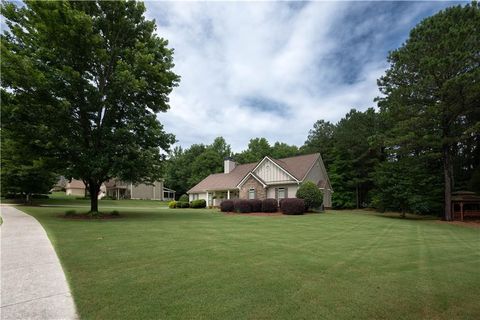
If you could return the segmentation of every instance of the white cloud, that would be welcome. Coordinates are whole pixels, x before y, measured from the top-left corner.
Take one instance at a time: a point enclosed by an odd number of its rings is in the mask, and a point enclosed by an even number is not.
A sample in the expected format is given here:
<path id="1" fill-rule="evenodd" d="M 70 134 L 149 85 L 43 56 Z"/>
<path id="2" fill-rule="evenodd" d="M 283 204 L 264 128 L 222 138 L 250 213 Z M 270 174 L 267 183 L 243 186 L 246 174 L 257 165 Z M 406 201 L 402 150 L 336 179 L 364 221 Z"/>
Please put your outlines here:
<path id="1" fill-rule="evenodd" d="M 381 15 L 370 21 L 366 20 L 352 27 L 356 34 L 344 35 L 340 31 L 352 4 L 331 2 L 305 3 L 299 8 L 292 8 L 291 3 L 275 2 L 220 3 L 216 2 L 187 3 L 169 2 L 147 2 L 147 17 L 157 19 L 159 35 L 168 39 L 175 52 L 175 72 L 182 77 L 180 84 L 171 95 L 171 110 L 158 116 L 168 132 L 174 133 L 182 146 L 188 146 L 194 143 L 210 143 L 217 136 L 223 136 L 236 152 L 244 149 L 252 137 L 265 137 L 272 142 L 280 141 L 298 145 L 302 144 L 314 122 L 319 119 L 337 121 L 352 107 L 363 109 L 374 106 L 373 98 L 378 95 L 376 80 L 386 69 L 385 48 L 371 48 L 371 41 L 348 43 L 350 38 L 366 34 L 380 21 L 388 19 Z M 274 110 L 247 105 L 252 98 L 287 106 L 287 110 Z M 341 52 L 350 50 L 359 59 L 351 62 L 356 71 L 349 75 L 350 70 L 340 66 L 348 65 L 348 56 Z M 402 17 L 401 24 L 406 24 L 411 18 Z M 382 37 L 376 34 L 376 41 L 382 41 Z"/>

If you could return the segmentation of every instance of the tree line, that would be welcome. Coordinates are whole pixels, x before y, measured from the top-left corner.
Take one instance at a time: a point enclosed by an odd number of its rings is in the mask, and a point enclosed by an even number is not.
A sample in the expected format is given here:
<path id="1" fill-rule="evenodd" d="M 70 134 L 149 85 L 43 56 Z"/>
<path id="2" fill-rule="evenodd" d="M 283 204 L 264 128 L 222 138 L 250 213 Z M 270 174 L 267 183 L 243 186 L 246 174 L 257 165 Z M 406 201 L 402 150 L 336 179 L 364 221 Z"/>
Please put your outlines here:
<path id="1" fill-rule="evenodd" d="M 476 1 L 468 5 L 447 8 L 419 23 L 410 33 L 408 40 L 398 49 L 389 53 L 388 60 L 390 66 L 377 82 L 382 95 L 376 99 L 377 107 L 361 111 L 352 109 L 337 123 L 319 120 L 313 125 L 304 144 L 299 147 L 278 142 L 271 146 L 265 138 L 256 138 L 251 140 L 246 150 L 234 155 L 235 160 L 240 163 L 255 162 L 267 155 L 276 158 L 286 157 L 315 152 L 321 153 L 334 190 L 332 199 L 334 208 L 354 208 L 371 207 L 383 210 L 443 215 L 447 220 L 451 220 L 450 196 L 453 191 L 465 189 L 480 192 L 480 9 Z M 222 157 L 229 153 L 217 153 L 217 160 L 211 169 L 195 175 L 192 170 L 189 181 L 174 176 L 183 160 L 191 156 L 191 150 L 187 149 L 175 154 L 167 162 L 166 173 L 167 183 L 177 183 L 176 188 L 183 193 L 210 173 L 223 172 Z M 203 158 L 193 159 L 193 163 L 201 162 Z M 228 146 L 222 138 L 217 138 L 223 145 Z M 205 150 L 213 150 L 207 146 Z"/>
<path id="2" fill-rule="evenodd" d="M 256 162 L 267 155 L 279 158 L 315 152 L 322 153 L 334 190 L 333 205 L 337 208 L 374 207 L 379 209 L 443 214 L 448 221 L 452 218 L 449 205 L 452 191 L 462 189 L 480 191 L 480 10 L 477 2 L 450 7 L 420 22 L 410 33 L 408 39 L 388 56 L 389 67 L 377 83 L 382 95 L 376 99 L 377 105 L 364 111 L 352 110 L 336 123 L 317 120 L 302 147 L 276 142 L 272 145 L 263 137 L 252 139 L 246 150 L 233 155 L 227 142 L 221 136 L 209 145 L 197 144 L 185 149 L 179 147 L 170 150 L 175 138 L 165 130 L 155 114 L 169 110 L 169 94 L 181 79 L 173 71 L 173 49 L 168 48 L 168 41 L 157 36 L 155 22 L 146 20 L 144 3 L 132 1 L 46 2 L 26 1 L 21 5 L 3 1 L 0 8 L 7 27 L 1 36 L 2 70 L 1 104 L 2 195 L 8 192 L 35 193 L 44 192 L 58 174 L 84 181 L 91 194 L 97 194 L 101 184 L 113 177 L 137 183 L 149 183 L 163 176 L 167 185 L 181 194 L 210 174 L 223 171 L 223 158 L 231 155 L 240 163 Z M 91 212 L 99 211 L 96 197 L 91 198 Z"/>

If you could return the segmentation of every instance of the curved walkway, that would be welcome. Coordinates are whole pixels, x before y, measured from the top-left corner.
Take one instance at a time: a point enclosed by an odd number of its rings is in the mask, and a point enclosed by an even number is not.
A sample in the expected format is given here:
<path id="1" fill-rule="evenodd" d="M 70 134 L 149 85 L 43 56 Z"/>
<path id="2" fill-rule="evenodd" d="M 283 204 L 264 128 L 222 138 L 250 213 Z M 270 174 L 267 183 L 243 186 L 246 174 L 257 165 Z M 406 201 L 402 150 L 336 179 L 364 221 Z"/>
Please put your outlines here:
<path id="1" fill-rule="evenodd" d="M 53 247 L 48 238 L 46 233 L 38 221 L 31 216 L 9 206 L 0 206 L 3 221 L 0 230 L 1 247 L 0 251 L 1 259 L 1 280 L 0 319 L 77 319 L 74 303 L 62 268 Z"/>

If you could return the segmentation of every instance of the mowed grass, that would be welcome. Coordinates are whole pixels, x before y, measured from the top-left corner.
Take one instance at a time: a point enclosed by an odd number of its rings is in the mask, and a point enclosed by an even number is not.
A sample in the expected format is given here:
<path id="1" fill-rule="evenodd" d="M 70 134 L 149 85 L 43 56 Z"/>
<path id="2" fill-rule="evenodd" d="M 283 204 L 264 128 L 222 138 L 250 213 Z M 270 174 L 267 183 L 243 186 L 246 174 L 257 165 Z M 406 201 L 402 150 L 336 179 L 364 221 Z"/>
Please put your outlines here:
<path id="1" fill-rule="evenodd" d="M 35 206 L 53 206 L 78 207 L 74 209 L 84 210 L 90 208 L 90 199 L 82 199 L 82 197 L 70 195 L 66 195 L 65 192 L 54 192 L 48 195 L 50 199 L 32 199 L 32 204 Z M 167 201 L 149 200 L 102 200 L 104 199 L 98 201 L 99 205 L 99 210 L 104 209 L 104 211 L 108 211 L 108 209 L 127 208 L 146 209 L 150 209 L 162 207 L 166 207 L 169 203 Z M 21 201 L 17 199 L 2 199 L 1 202 L 6 203 L 21 203 Z"/>
<path id="2" fill-rule="evenodd" d="M 105 221 L 66 220 L 57 216 L 67 208 L 19 207 L 38 219 L 46 229 L 58 253 L 71 286 L 78 311 L 82 319 L 320 319 L 480 319 L 480 229 L 467 228 L 430 221 L 399 219 L 358 212 L 349 212 L 271 217 L 233 215 L 227 216 L 213 210 L 177 209 L 149 209 L 121 211 L 123 218 Z"/>

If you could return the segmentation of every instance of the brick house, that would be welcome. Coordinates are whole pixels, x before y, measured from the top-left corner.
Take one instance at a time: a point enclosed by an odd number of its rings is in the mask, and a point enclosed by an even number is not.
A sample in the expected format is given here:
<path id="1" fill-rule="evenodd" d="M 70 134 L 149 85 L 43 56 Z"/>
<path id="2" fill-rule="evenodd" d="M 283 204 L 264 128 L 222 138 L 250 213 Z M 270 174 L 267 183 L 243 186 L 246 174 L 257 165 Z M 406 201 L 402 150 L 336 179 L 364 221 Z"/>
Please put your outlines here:
<path id="1" fill-rule="evenodd" d="M 213 174 L 207 177 L 188 191 L 190 201 L 197 199 L 205 199 L 209 205 L 217 206 L 225 199 L 260 199 L 273 198 L 278 199 L 295 197 L 299 185 L 304 181 L 313 181 L 323 193 L 323 203 L 326 208 L 331 208 L 331 196 L 333 191 L 320 153 L 311 154 L 280 159 L 274 159 L 267 156 L 258 162 L 238 165 L 230 157 L 224 160 L 224 173 Z"/>

